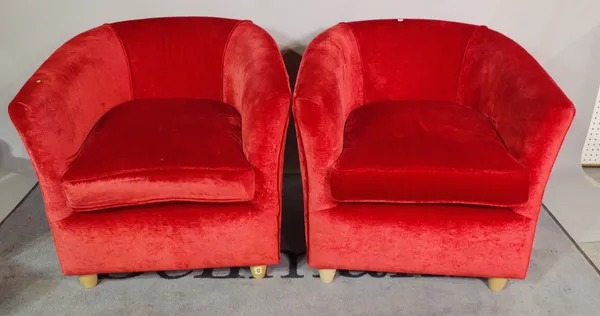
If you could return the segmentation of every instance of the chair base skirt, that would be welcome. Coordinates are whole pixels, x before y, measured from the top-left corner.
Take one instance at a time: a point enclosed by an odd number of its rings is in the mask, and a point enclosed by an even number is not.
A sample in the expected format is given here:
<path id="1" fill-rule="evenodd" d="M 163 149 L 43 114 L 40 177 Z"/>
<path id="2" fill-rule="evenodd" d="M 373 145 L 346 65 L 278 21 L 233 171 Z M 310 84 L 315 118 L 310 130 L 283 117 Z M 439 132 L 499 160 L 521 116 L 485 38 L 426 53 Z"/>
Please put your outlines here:
<path id="1" fill-rule="evenodd" d="M 533 241 L 536 221 L 517 214 L 510 209 L 456 205 L 347 203 L 328 210 L 308 213 L 308 264 L 313 268 L 330 268 L 352 270 L 392 272 L 421 274 L 523 279 L 526 275 Z"/>
<path id="2" fill-rule="evenodd" d="M 276 212 L 269 213 L 257 209 L 249 203 L 162 203 L 110 210 L 74 213 L 65 219 L 51 224 L 56 247 L 62 270 L 65 275 L 80 275 L 109 273 L 200 269 L 205 268 L 250 266 L 275 264 L 279 262 L 279 219 Z"/>

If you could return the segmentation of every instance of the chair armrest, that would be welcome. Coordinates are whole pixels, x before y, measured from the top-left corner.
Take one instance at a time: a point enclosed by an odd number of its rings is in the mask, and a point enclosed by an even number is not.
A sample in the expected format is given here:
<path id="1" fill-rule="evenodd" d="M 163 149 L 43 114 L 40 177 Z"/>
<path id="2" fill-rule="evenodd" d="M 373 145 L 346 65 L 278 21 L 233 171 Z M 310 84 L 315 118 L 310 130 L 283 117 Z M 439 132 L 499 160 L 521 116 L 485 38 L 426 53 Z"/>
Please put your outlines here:
<path id="1" fill-rule="evenodd" d="M 274 197 L 280 196 L 284 145 L 285 137 L 289 119 L 291 96 L 288 76 L 278 47 L 272 37 L 261 28 L 249 21 L 242 21 L 234 28 L 225 48 L 223 64 L 223 102 L 234 106 L 240 113 L 242 120 L 242 141 L 244 153 L 256 172 L 256 196 L 252 203 L 267 210 L 279 209 L 280 201 Z"/>
<path id="2" fill-rule="evenodd" d="M 474 34 L 466 51 L 456 102 L 478 109 L 495 127 L 508 150 L 519 162 L 531 170 L 530 200 L 524 207 L 516 208 L 515 211 L 531 218 L 537 217 L 546 183 L 567 131 L 575 114 L 575 109 L 572 103 L 547 73 L 528 52 L 513 41 L 503 35 L 481 26 Z"/>
<path id="3" fill-rule="evenodd" d="M 304 184 L 305 206 L 309 212 L 327 209 L 337 205 L 331 196 L 329 176 L 333 165 L 341 153 L 343 146 L 343 137 L 345 121 L 352 110 L 363 105 L 363 76 L 359 49 L 353 33 L 346 24 L 341 23 L 322 33 L 310 43 L 302 59 L 295 90 L 293 109 L 296 125 Z"/>
<path id="4" fill-rule="evenodd" d="M 26 83 L 9 106 L 9 114 L 27 149 L 37 173 L 46 201 L 49 221 L 59 220 L 69 215 L 71 211 L 66 207 L 60 185 L 60 179 L 70 163 L 76 156 L 84 140 L 99 118 L 107 111 L 114 106 L 131 99 L 130 75 L 126 58 L 120 41 L 109 25 L 104 25 L 78 35 L 66 43 L 50 56 Z"/>

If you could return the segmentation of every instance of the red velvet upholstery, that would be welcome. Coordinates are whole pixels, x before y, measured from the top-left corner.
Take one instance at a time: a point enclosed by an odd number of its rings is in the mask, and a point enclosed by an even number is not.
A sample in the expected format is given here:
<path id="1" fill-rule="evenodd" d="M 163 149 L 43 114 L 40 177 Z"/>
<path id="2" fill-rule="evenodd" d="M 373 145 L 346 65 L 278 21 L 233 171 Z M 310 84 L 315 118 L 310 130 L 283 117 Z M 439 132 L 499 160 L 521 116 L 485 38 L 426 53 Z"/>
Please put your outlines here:
<path id="1" fill-rule="evenodd" d="M 364 104 L 373 102 L 391 100 L 429 100 L 454 102 L 456 98 L 458 79 L 464 54 L 464 50 L 474 29 L 472 25 L 445 22 L 439 21 L 435 23 L 421 23 L 411 20 L 406 20 L 400 23 L 396 20 L 381 20 L 377 21 L 365 21 L 352 24 L 352 34 L 356 42 L 360 55 L 364 85 Z"/>
<path id="2" fill-rule="evenodd" d="M 266 32 L 251 22 L 216 18 L 161 18 L 107 24 L 78 35 L 58 49 L 28 81 L 9 106 L 9 113 L 27 148 L 37 173 L 63 273 L 74 274 L 269 264 L 279 260 L 279 233 L 283 143 L 289 116 L 290 91 L 286 72 L 277 45 Z M 110 206 L 123 207 L 98 210 Z M 164 201 L 136 206 L 141 203 Z"/>
<path id="3" fill-rule="evenodd" d="M 242 152 L 241 119 L 237 111 L 229 105 L 216 101 L 197 99 L 140 99 L 121 104 L 108 112 L 97 123 L 84 142 L 81 150 L 63 176 L 63 185 L 68 205 L 75 210 L 92 210 L 164 201 L 229 202 L 252 201 L 254 190 L 254 172 Z M 137 120 L 142 111 L 145 119 Z"/>
<path id="4" fill-rule="evenodd" d="M 476 110 L 449 102 L 429 101 L 390 101 L 365 105 L 353 111 L 348 118 L 345 126 L 343 150 L 339 158 L 332 168 L 331 177 L 331 195 L 338 202 L 397 202 L 458 203 L 499 206 L 518 205 L 527 202 L 529 170 L 523 166 L 507 151 L 492 125 Z"/>
<path id="5" fill-rule="evenodd" d="M 536 61 L 521 47 L 506 37 L 481 26 L 430 20 L 382 20 L 338 24 L 319 35 L 309 44 L 302 61 L 296 85 L 293 107 L 296 123 L 304 188 L 308 262 L 311 267 L 513 278 L 525 278 L 544 188 L 557 154 L 574 115 L 574 106 Z"/>
<path id="6" fill-rule="evenodd" d="M 267 214 L 248 203 L 161 203 L 118 209 L 90 212 L 79 212 L 55 224 L 54 238 L 60 240 L 56 245 L 59 258 L 69 257 L 69 261 L 61 261 L 62 268 L 69 274 L 107 273 L 117 271 L 144 271 L 192 269 L 200 267 L 222 267 L 259 265 L 267 263 L 277 263 L 279 259 L 278 221 L 273 214 Z"/>
<path id="7" fill-rule="evenodd" d="M 157 19 L 147 19 L 122 22 L 111 24 L 123 43 L 124 49 L 129 61 L 133 98 L 202 98 L 218 100 L 222 100 L 222 81 L 217 79 L 222 77 L 224 66 L 221 62 L 231 30 L 242 21 L 228 19 L 214 18 L 178 17 L 180 18 L 160 19 L 160 23 L 156 23 Z"/>
<path id="8" fill-rule="evenodd" d="M 530 232 L 535 228 L 535 222 L 517 214 L 506 208 L 488 208 L 451 204 L 409 204 L 341 203 L 336 207 L 328 210 L 311 213 L 310 217 L 308 241 L 311 267 L 379 271 L 489 277 L 524 278 L 527 271 L 533 236 Z"/>

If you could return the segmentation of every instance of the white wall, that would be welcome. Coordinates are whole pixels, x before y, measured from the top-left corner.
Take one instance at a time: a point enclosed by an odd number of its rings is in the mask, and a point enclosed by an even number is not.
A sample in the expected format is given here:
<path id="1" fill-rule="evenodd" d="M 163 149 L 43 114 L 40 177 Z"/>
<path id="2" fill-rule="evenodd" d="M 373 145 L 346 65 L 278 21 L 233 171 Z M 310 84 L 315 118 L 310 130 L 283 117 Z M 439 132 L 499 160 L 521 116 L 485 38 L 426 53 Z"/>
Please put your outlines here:
<path id="1" fill-rule="evenodd" d="M 594 212 L 600 204 L 600 191 L 585 181 L 580 166 L 580 156 L 600 80 L 600 18 L 600 0 L 498 0 L 431 1 L 403 0 L 227 0 L 203 1 L 181 0 L 110 0 L 98 1 L 76 0 L 5 0 L 0 3 L 0 103 L 5 107 L 23 82 L 55 48 L 74 35 L 105 22 L 147 17 L 181 15 L 207 15 L 251 19 L 268 30 L 282 47 L 290 47 L 301 51 L 310 39 L 324 29 L 340 21 L 380 18 L 406 18 L 415 17 L 445 19 L 487 25 L 510 36 L 530 51 L 546 68 L 577 105 L 578 114 L 566 141 L 548 188 L 545 202 L 578 241 L 600 240 L 600 220 L 600 212 Z M 0 114 L 0 139 L 11 147 L 13 156 L 26 157 L 25 151 L 4 110 Z"/>

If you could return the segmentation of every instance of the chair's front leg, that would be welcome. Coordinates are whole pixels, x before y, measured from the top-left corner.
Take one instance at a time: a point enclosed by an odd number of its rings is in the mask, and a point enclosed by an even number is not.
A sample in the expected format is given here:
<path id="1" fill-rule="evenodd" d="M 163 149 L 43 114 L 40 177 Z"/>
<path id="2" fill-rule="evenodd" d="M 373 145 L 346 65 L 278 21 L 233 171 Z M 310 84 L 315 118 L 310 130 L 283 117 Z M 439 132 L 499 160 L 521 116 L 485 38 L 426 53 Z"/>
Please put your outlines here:
<path id="1" fill-rule="evenodd" d="M 489 278 L 488 281 L 488 286 L 491 291 L 495 292 L 499 292 L 504 288 L 507 283 L 508 279 L 504 278 Z"/>
<path id="2" fill-rule="evenodd" d="M 266 274 L 266 265 L 261 265 L 259 266 L 251 266 L 250 268 L 252 275 L 254 278 L 255 279 L 263 279 Z"/>
<path id="3" fill-rule="evenodd" d="M 319 274 L 321 281 L 327 284 L 331 283 L 334 280 L 336 272 L 336 269 L 319 269 Z"/>
<path id="4" fill-rule="evenodd" d="M 98 275 L 96 274 L 90 274 L 86 275 L 80 275 L 79 278 L 81 284 L 87 289 L 92 288 L 96 286 L 98 282 Z"/>

